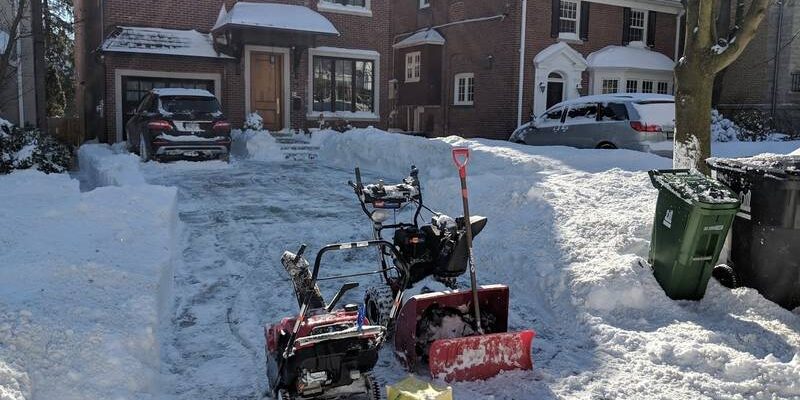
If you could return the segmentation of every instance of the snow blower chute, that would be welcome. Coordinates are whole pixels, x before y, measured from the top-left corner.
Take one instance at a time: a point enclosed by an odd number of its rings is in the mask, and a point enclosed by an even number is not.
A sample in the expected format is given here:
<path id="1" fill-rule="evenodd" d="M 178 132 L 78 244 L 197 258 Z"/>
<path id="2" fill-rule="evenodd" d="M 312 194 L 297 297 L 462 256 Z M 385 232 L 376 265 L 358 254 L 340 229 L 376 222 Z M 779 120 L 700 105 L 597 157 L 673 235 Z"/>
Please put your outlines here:
<path id="1" fill-rule="evenodd" d="M 414 370 L 418 361 L 427 362 L 432 377 L 452 381 L 487 379 L 503 371 L 532 369 L 530 349 L 534 334 L 532 330 L 517 332 L 507 332 L 509 299 L 509 288 L 504 285 L 491 285 L 478 287 L 475 264 L 472 251 L 472 224 L 465 224 L 468 264 L 470 274 L 471 290 L 457 290 L 441 292 L 434 292 L 413 296 L 406 301 L 397 317 L 394 338 L 395 348 L 408 368 Z M 453 158 L 459 171 L 464 212 L 464 220 L 470 221 L 466 175 L 466 166 L 469 159 L 469 150 L 464 148 L 453 149 Z"/>

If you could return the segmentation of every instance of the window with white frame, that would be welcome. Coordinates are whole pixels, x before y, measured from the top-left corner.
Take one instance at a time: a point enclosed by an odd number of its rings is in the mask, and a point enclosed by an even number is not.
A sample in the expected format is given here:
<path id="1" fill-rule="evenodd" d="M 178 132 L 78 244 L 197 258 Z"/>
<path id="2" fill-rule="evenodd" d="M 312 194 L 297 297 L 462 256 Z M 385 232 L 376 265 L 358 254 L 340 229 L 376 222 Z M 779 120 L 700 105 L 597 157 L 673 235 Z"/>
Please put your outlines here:
<path id="1" fill-rule="evenodd" d="M 313 56 L 312 83 L 312 108 L 314 112 L 375 112 L 375 98 L 374 77 L 375 65 L 373 60 L 368 60 L 319 56 Z"/>
<path id="2" fill-rule="evenodd" d="M 455 91 L 454 96 L 454 105 L 474 105 L 474 90 L 475 82 L 473 73 L 460 73 L 455 75 L 455 80 L 454 87 Z"/>
<path id="3" fill-rule="evenodd" d="M 430 6 L 430 0 L 419 0 L 419 7 L 420 9 L 427 8 Z"/>
<path id="4" fill-rule="evenodd" d="M 575 0 L 560 0 L 559 27 L 559 37 L 577 39 L 578 37 L 578 29 L 579 25 L 578 22 L 580 2 Z"/>
<path id="5" fill-rule="evenodd" d="M 602 82 L 601 93 L 603 94 L 618 93 L 619 85 L 619 80 L 615 79 L 603 79 Z"/>
<path id="6" fill-rule="evenodd" d="M 646 42 L 646 37 L 647 11 L 643 10 L 634 10 L 636 9 L 630 11 L 629 31 L 629 42 Z"/>
<path id="7" fill-rule="evenodd" d="M 419 82 L 421 77 L 421 52 L 417 51 L 418 52 L 411 52 L 406 54 L 406 69 L 405 82 Z"/>
<path id="8" fill-rule="evenodd" d="M 657 87 L 657 93 L 660 94 L 668 94 L 669 90 L 669 86 L 668 82 L 658 82 Z"/>
<path id="9" fill-rule="evenodd" d="M 643 81 L 642 82 L 642 93 L 653 93 L 653 81 L 645 80 Z"/>
<path id="10" fill-rule="evenodd" d="M 320 0 L 321 3 L 325 3 L 333 5 L 350 6 L 355 7 L 359 7 L 368 8 L 369 4 L 368 5 L 368 0 Z"/>
<path id="11" fill-rule="evenodd" d="M 636 80 L 627 80 L 626 83 L 626 93 L 637 93 L 638 91 L 638 81 Z"/>

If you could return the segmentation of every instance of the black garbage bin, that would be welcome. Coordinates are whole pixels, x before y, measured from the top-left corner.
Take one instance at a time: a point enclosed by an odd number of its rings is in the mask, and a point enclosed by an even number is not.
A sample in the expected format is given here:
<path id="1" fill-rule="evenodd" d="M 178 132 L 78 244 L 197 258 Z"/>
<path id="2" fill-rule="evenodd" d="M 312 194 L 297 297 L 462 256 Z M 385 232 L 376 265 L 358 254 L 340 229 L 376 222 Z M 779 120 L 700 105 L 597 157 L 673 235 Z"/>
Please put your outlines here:
<path id="1" fill-rule="evenodd" d="M 742 206 L 733 223 L 729 262 L 736 279 L 741 285 L 756 289 L 766 298 L 790 310 L 800 306 L 800 156 L 763 155 L 749 158 L 731 159 L 710 158 L 707 162 L 711 169 L 713 177 L 730 187 L 740 198 Z"/>

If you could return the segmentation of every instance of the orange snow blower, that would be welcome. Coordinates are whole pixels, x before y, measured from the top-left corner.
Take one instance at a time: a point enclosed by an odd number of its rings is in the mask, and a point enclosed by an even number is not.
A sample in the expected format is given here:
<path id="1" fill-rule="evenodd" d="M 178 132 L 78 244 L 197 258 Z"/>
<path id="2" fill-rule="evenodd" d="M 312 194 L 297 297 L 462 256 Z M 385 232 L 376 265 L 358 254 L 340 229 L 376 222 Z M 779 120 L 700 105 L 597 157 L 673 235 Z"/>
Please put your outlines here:
<path id="1" fill-rule="evenodd" d="M 506 285 L 491 285 L 478 287 L 472 247 L 472 224 L 464 224 L 466 231 L 467 256 L 472 290 L 457 290 L 426 293 L 410 297 L 403 305 L 397 316 L 394 337 L 395 350 L 408 369 L 415 370 L 418 363 L 427 364 L 432 377 L 452 381 L 487 379 L 503 371 L 532 369 L 531 344 L 535 334 L 532 330 L 517 332 L 507 332 L 508 324 L 509 290 Z M 470 150 L 456 147 L 453 151 L 453 159 L 459 171 L 465 221 L 470 221 L 466 176 Z M 393 310 L 400 304 L 394 304 Z"/>

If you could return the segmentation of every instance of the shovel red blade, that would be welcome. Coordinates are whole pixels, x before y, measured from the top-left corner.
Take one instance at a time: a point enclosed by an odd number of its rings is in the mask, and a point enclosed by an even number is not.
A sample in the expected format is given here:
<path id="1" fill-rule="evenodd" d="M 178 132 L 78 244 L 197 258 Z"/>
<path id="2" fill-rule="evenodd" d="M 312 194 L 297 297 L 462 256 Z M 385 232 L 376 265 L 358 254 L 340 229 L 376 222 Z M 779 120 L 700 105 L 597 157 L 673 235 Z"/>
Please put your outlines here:
<path id="1" fill-rule="evenodd" d="M 503 371 L 520 370 L 531 370 L 533 366 L 531 356 L 531 344 L 535 334 L 531 329 L 519 332 L 491 334 L 450 339 L 442 339 L 434 341 L 431 345 L 429 353 L 429 368 L 433 378 L 443 379 L 448 382 L 455 381 L 463 381 L 484 380 L 492 377 Z"/>

